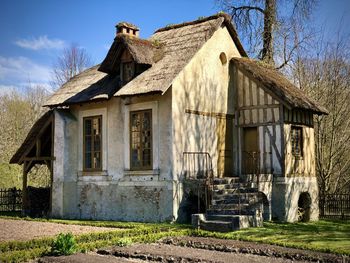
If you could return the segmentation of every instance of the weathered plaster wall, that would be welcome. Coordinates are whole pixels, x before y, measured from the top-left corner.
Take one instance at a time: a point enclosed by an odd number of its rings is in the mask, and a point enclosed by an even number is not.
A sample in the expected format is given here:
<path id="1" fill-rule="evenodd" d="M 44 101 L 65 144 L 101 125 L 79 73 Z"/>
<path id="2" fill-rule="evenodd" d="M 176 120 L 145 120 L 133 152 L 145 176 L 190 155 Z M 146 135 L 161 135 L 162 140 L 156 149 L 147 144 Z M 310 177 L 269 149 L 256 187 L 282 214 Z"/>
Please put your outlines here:
<path id="1" fill-rule="evenodd" d="M 302 193 L 307 193 L 311 196 L 310 219 L 312 221 L 318 220 L 319 213 L 318 200 L 318 189 L 316 177 L 278 177 L 274 182 L 272 188 L 272 218 L 281 221 L 294 222 L 298 220 L 297 214 L 298 208 L 298 202 L 299 198 Z"/>
<path id="2" fill-rule="evenodd" d="M 171 164 L 171 106 L 171 91 L 162 96 L 147 96 L 130 99 L 113 98 L 109 101 L 72 106 L 69 113 L 56 113 L 55 140 L 55 153 L 56 159 L 54 167 L 53 200 L 53 207 L 52 214 L 56 217 L 96 219 L 106 219 L 136 221 L 169 221 L 174 219 L 173 210 L 173 186 Z M 153 170 L 143 171 L 130 171 L 128 166 L 129 154 L 129 122 L 128 118 L 130 110 L 143 109 L 152 108 L 153 130 Z M 84 116 L 102 115 L 102 172 L 84 172 L 82 159 L 83 145 L 83 125 L 82 120 Z"/>
<path id="3" fill-rule="evenodd" d="M 240 55 L 226 28 L 225 27 L 217 30 L 211 38 L 204 45 L 185 68 L 177 77 L 173 83 L 172 88 L 173 98 L 172 102 L 173 136 L 173 168 L 174 180 L 180 180 L 183 170 L 183 152 L 208 152 L 212 159 L 213 170 L 215 174 L 217 170 L 218 154 L 218 133 L 217 135 L 218 119 L 214 113 L 234 114 L 233 88 L 230 84 L 229 69 L 230 59 L 233 57 L 239 57 Z M 177 204 L 179 207 L 182 200 L 182 185 L 179 183 L 178 192 Z M 220 58 L 221 53 L 225 54 L 227 62 L 223 64 Z M 174 205 L 174 214 L 179 211 L 178 207 Z M 193 113 L 198 110 L 199 114 Z M 187 112 L 192 110 L 192 114 Z"/>

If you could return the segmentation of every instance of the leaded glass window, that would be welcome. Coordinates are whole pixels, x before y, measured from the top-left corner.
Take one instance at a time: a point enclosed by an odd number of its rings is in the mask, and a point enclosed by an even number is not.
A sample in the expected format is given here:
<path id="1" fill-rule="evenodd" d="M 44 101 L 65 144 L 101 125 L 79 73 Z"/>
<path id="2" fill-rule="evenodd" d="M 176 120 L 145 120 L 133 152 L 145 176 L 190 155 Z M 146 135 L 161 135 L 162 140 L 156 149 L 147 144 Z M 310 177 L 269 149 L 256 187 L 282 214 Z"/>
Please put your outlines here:
<path id="1" fill-rule="evenodd" d="M 102 138 L 102 116 L 94 116 L 88 117 L 83 118 L 84 128 L 84 152 L 83 150 L 84 158 L 84 170 L 101 170 L 102 168 Z"/>
<path id="2" fill-rule="evenodd" d="M 141 111 L 134 111 L 130 113 L 130 165 L 131 169 L 137 170 L 144 169 L 152 169 L 152 110 L 143 110 Z"/>
<path id="3" fill-rule="evenodd" d="M 293 156 L 297 156 L 299 157 L 303 156 L 303 140 L 302 127 L 294 126 L 292 126 L 291 130 L 291 134 L 292 152 Z"/>

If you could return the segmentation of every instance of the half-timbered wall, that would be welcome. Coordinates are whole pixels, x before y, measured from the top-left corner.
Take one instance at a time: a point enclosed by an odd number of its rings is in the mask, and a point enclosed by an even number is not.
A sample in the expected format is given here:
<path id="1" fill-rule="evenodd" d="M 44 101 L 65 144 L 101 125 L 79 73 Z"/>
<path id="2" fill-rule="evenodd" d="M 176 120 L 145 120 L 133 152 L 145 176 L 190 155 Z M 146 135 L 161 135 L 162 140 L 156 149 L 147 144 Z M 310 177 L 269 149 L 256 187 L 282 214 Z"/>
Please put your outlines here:
<path id="1" fill-rule="evenodd" d="M 284 115 L 284 123 L 294 124 L 303 125 L 307 126 L 312 127 L 314 126 L 313 119 L 313 113 L 309 111 L 301 110 L 290 110 L 284 107 L 284 111 L 283 109 Z"/>
<path id="2" fill-rule="evenodd" d="M 302 128 L 302 156 L 294 156 L 292 152 L 291 129 L 294 124 L 284 124 L 285 148 L 285 165 L 286 169 L 285 174 L 287 176 L 315 176 L 315 148 L 314 131 L 313 127 L 308 127 L 304 125 L 294 125 Z"/>
<path id="3" fill-rule="evenodd" d="M 241 173 L 245 173 L 242 167 L 242 158 L 245 159 L 243 151 L 244 147 L 243 143 L 243 133 L 245 127 L 257 127 L 258 131 L 258 149 L 260 157 L 259 158 L 259 172 L 266 174 L 275 174 L 282 175 L 283 159 L 283 141 L 282 110 L 282 106 L 276 98 L 265 88 L 261 84 L 255 80 L 246 72 L 240 68 L 236 68 L 236 78 L 237 96 L 236 106 L 238 118 L 238 127 L 241 139 L 237 149 L 241 154 L 237 160 Z"/>

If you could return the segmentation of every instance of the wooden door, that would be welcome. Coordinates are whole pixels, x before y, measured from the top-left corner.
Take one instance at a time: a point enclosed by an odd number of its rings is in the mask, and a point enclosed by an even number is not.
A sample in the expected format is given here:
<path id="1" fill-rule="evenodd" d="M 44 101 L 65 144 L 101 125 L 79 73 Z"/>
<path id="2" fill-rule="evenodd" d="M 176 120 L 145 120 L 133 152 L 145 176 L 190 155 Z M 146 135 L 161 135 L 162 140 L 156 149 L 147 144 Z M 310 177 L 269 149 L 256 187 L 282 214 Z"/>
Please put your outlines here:
<path id="1" fill-rule="evenodd" d="M 258 170 L 259 155 L 258 136 L 258 131 L 257 127 L 250 127 L 246 128 L 243 128 L 243 132 L 242 153 L 242 173 L 245 174 L 255 174 Z"/>
<path id="2" fill-rule="evenodd" d="M 233 148 L 233 118 L 217 118 L 217 125 L 216 129 L 218 141 L 217 148 L 218 157 L 217 166 L 217 177 L 222 178 L 222 177 L 233 176 L 233 156 L 232 152 Z"/>

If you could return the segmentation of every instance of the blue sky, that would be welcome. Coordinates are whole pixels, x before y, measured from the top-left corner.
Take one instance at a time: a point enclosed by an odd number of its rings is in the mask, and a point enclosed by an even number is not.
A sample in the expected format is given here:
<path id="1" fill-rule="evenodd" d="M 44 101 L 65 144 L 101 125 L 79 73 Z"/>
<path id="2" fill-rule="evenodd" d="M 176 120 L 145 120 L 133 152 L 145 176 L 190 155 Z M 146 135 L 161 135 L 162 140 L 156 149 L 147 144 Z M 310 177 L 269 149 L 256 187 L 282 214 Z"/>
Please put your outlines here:
<path id="1" fill-rule="evenodd" d="M 100 63 L 113 40 L 115 32 L 115 24 L 120 21 L 127 21 L 138 25 L 141 30 L 141 37 L 147 38 L 158 28 L 168 24 L 194 20 L 201 16 L 207 16 L 221 11 L 215 0 L 123 0 L 108 0 L 104 1 L 90 0 L 62 0 L 58 1 L 48 0 L 1 0 L 0 5 L 0 94 L 7 91 L 25 86 L 29 81 L 33 84 L 39 84 L 49 86 L 52 64 L 63 48 L 74 42 L 85 48 L 91 56 L 94 63 Z M 343 26 L 343 33 L 350 34 L 350 0 L 319 0 L 319 4 L 312 18 L 317 26 L 325 26 L 329 38 L 338 29 L 341 19 Z"/>

